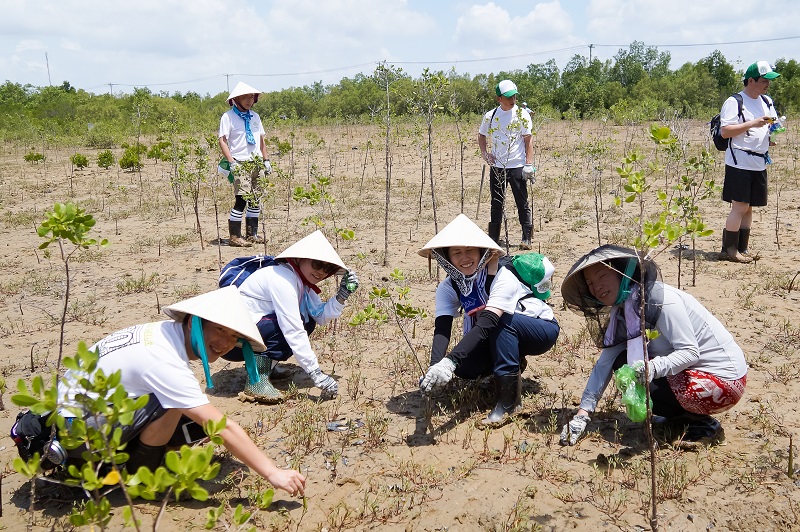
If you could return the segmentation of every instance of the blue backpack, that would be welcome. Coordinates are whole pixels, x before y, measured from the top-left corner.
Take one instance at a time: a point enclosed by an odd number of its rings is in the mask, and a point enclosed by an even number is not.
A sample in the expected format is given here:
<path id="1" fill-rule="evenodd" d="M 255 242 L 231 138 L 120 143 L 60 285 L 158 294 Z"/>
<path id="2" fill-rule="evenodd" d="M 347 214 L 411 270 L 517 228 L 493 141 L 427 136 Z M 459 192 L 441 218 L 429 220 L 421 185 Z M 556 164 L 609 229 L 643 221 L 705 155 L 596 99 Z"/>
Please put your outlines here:
<path id="1" fill-rule="evenodd" d="M 259 269 L 276 264 L 275 257 L 268 255 L 258 255 L 254 256 L 241 257 L 233 259 L 222 268 L 219 279 L 219 288 L 231 285 L 238 287 L 243 283 L 246 278 Z"/>

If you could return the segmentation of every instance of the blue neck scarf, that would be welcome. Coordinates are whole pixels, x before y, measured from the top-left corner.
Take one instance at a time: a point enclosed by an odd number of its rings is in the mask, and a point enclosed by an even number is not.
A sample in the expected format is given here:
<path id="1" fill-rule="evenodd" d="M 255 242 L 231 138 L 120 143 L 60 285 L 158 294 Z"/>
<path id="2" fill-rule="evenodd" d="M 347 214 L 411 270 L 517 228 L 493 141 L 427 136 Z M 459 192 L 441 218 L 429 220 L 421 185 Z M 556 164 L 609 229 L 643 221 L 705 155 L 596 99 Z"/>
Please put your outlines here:
<path id="1" fill-rule="evenodd" d="M 244 112 L 240 111 L 236 105 L 234 104 L 232 108 L 236 115 L 243 119 L 245 126 L 246 140 L 247 144 L 254 145 L 256 142 L 250 126 L 250 121 L 253 115 L 250 111 Z"/>

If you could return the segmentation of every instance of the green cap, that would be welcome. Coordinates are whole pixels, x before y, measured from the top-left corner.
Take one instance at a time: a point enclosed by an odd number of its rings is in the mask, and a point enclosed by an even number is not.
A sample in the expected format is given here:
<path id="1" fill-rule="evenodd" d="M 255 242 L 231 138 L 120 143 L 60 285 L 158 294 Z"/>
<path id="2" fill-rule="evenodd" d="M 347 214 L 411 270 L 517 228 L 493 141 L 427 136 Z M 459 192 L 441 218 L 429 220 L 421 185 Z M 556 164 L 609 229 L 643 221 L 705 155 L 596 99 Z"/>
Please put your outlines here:
<path id="1" fill-rule="evenodd" d="M 752 78 L 756 78 L 763 77 L 769 80 L 773 80 L 781 75 L 774 71 L 771 65 L 766 61 L 759 61 L 750 65 L 745 72 L 743 79 L 743 81 Z"/>

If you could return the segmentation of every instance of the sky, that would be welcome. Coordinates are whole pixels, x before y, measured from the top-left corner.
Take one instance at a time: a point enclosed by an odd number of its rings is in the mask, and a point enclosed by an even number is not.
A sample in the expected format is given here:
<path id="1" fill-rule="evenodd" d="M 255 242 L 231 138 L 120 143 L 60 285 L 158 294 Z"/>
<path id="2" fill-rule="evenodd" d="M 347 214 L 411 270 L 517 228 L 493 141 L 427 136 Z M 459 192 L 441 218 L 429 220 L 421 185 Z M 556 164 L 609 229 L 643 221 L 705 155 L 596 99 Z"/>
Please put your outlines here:
<path id="1" fill-rule="evenodd" d="M 226 2 L 209 0 L 0 0 L 0 80 L 40 87 L 68 82 L 74 87 L 94 93 L 131 93 L 134 87 L 148 87 L 154 92 L 216 94 L 230 91 L 239 80 L 265 92 L 322 82 L 325 86 L 360 73 L 370 75 L 381 60 L 417 78 L 425 67 L 471 75 L 521 69 L 553 59 L 561 69 L 576 54 L 608 61 L 636 40 L 670 53 L 673 69 L 708 56 L 716 49 L 739 71 L 758 60 L 800 59 L 800 2 L 794 0 L 735 2 L 727 0 L 558 0 L 548 2 L 513 0 L 482 1 L 443 0 L 241 0 Z"/>

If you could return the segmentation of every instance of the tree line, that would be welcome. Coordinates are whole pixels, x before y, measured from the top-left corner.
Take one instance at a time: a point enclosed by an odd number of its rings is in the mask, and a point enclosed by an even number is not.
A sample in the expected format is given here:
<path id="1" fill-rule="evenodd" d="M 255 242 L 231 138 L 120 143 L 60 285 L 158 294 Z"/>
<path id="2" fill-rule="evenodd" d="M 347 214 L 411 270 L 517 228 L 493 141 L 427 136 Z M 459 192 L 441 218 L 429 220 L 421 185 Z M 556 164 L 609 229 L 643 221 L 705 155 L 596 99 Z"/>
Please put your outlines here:
<path id="1" fill-rule="evenodd" d="M 635 40 L 627 49 L 620 49 L 613 59 L 602 61 L 575 54 L 561 71 L 553 60 L 528 66 L 524 69 L 477 75 L 459 74 L 453 70 L 435 72 L 428 69 L 417 79 L 390 65 L 380 64 L 372 74 L 360 74 L 331 85 L 315 84 L 263 93 L 254 108 L 266 120 L 296 119 L 328 123 L 332 120 L 366 121 L 385 115 L 387 103 L 386 71 L 391 71 L 389 110 L 394 117 L 418 115 L 419 106 L 415 99 L 424 84 L 433 82 L 444 89 L 435 91 L 436 101 L 430 102 L 441 116 L 480 114 L 495 106 L 494 86 L 500 79 L 512 79 L 518 86 L 521 100 L 540 116 L 558 119 L 609 119 L 619 123 L 639 122 L 673 116 L 708 120 L 717 113 L 725 98 L 742 89 L 741 74 L 718 50 L 695 63 L 687 62 L 676 70 L 669 69 L 671 54 Z M 44 137 L 69 136 L 89 147 L 112 147 L 132 135 L 158 134 L 164 130 L 165 121 L 184 132 L 207 132 L 216 130 L 220 116 L 228 107 L 225 93 L 202 96 L 196 92 L 154 93 L 146 88 L 135 88 L 132 94 L 94 94 L 75 88 L 66 80 L 59 86 L 36 87 L 7 81 L 0 86 L 0 133 L 5 139 L 32 140 Z M 781 77 L 769 88 L 779 114 L 790 115 L 800 109 L 800 64 L 794 59 L 779 58 L 773 62 Z"/>

